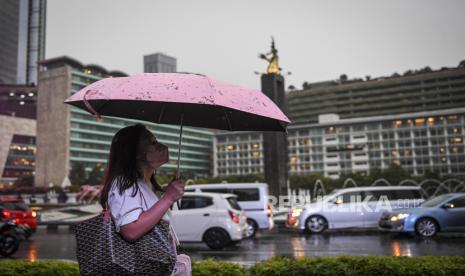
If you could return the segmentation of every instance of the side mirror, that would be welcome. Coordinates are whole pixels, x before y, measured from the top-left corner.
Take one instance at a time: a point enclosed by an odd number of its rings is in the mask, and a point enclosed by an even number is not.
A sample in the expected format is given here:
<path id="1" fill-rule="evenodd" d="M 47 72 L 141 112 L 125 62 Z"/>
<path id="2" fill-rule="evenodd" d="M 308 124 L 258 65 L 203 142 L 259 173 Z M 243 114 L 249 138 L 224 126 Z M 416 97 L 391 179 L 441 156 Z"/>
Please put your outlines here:
<path id="1" fill-rule="evenodd" d="M 455 208 L 455 205 L 452 203 L 447 203 L 441 206 L 443 209 L 451 209 Z"/>

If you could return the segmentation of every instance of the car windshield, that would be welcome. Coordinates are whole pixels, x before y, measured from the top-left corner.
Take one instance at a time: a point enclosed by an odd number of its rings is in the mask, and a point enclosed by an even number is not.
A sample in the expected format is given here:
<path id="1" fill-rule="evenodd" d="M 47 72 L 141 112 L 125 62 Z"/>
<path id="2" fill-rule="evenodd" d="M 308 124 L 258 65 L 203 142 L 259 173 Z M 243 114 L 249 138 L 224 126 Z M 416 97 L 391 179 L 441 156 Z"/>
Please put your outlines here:
<path id="1" fill-rule="evenodd" d="M 438 196 L 428 200 L 424 202 L 421 206 L 422 207 L 434 207 L 436 206 L 445 200 L 453 196 L 449 194 L 444 194 L 439 196 Z"/>

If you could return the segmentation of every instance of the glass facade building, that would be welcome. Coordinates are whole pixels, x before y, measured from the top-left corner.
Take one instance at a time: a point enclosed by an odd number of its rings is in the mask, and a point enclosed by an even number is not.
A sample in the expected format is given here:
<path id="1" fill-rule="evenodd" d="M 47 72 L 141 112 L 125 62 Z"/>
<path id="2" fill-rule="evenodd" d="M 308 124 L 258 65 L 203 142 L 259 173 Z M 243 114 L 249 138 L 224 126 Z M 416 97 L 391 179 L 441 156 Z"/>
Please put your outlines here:
<path id="1" fill-rule="evenodd" d="M 399 165 L 415 176 L 423 175 L 429 171 L 444 176 L 449 176 L 465 179 L 465 126 L 465 108 L 436 111 L 351 119 L 340 119 L 313 124 L 303 125 L 296 125 L 288 127 L 289 165 L 289 175 L 302 175 L 316 173 L 333 178 L 338 178 L 342 175 L 356 172 L 366 175 L 373 169 L 385 170 L 392 164 Z M 263 173 L 262 147 L 263 143 L 261 134 L 245 133 L 226 133 L 218 134 L 215 139 L 215 174 L 221 176 L 254 173 Z"/>
<path id="2" fill-rule="evenodd" d="M 334 178 L 354 172 L 367 174 L 374 169 L 386 169 L 392 164 L 397 164 L 416 176 L 422 175 L 429 171 L 444 175 L 465 179 L 464 127 L 465 123 L 465 68 L 461 65 L 455 68 L 444 68 L 434 71 L 428 68 L 413 72 L 406 72 L 403 76 L 395 75 L 390 77 L 367 80 L 346 80 L 342 82 L 324 82 L 309 84 L 305 90 L 287 93 L 287 111 L 292 123 L 288 128 L 288 167 L 290 175 L 301 175 L 315 173 Z M 221 133 L 216 134 L 214 144 L 214 175 L 221 176 L 255 173 L 264 173 L 263 162 L 263 140 L 260 134 L 249 132 Z"/>
<path id="3" fill-rule="evenodd" d="M 35 154 L 36 150 L 35 141 L 35 137 L 31 136 L 21 135 L 14 135 L 9 148 L 7 158 L 4 167 L 2 176 L 2 180 L 5 184 L 9 185 L 13 184 L 16 180 L 25 176 L 31 176 L 35 174 Z"/>
<path id="4" fill-rule="evenodd" d="M 37 88 L 32 85 L 4 85 L 0 84 L 0 184 L 11 185 L 17 181 L 35 174 L 36 132 L 36 116 Z"/>
<path id="5" fill-rule="evenodd" d="M 66 116 L 62 116 L 65 121 L 67 117 L 70 121 L 64 123 L 67 129 L 64 134 L 67 140 L 64 145 L 68 153 L 63 155 L 67 164 L 66 174 L 77 163 L 82 163 L 88 173 L 95 167 L 103 168 L 107 161 L 112 137 L 120 128 L 140 122 L 147 126 L 154 134 L 160 142 L 165 144 L 169 147 L 170 161 L 159 169 L 159 174 L 171 174 L 175 171 L 177 164 L 178 143 L 179 135 L 179 126 L 157 124 L 135 120 L 112 117 L 103 117 L 100 122 L 87 112 L 72 106 L 66 106 Z M 61 93 L 67 94 L 66 98 L 91 83 L 106 77 L 120 77 L 126 74 L 116 71 L 109 72 L 99 66 L 93 65 L 84 65 L 70 58 L 64 57 L 42 62 L 43 70 L 43 76 L 53 82 L 44 84 L 44 88 L 39 84 L 39 90 L 47 94 L 46 87 L 57 87 L 53 80 L 44 76 L 56 70 L 67 68 L 64 79 L 65 86 L 69 87 L 71 91 L 56 91 L 48 94 Z M 211 130 L 198 128 L 184 127 L 181 154 L 181 172 L 185 177 L 206 176 L 211 175 L 211 153 L 213 134 Z M 44 134 L 41 139 L 40 133 L 43 126 L 50 123 L 48 120 L 44 121 L 38 119 L 38 139 L 49 145 L 55 142 Z M 44 149 L 42 159 L 39 157 L 37 163 L 39 164 L 41 160 L 51 158 Z M 47 179 L 39 180 L 48 183 L 52 178 Z M 39 98 L 39 111 L 41 108 L 41 103 Z M 48 100 L 44 97 L 44 101 Z"/>
<path id="6" fill-rule="evenodd" d="M 47 0 L 15 0 L 13 1 L 5 0 L 0 2 L 0 83 L 13 84 L 37 84 L 37 62 L 45 57 L 45 40 Z"/>

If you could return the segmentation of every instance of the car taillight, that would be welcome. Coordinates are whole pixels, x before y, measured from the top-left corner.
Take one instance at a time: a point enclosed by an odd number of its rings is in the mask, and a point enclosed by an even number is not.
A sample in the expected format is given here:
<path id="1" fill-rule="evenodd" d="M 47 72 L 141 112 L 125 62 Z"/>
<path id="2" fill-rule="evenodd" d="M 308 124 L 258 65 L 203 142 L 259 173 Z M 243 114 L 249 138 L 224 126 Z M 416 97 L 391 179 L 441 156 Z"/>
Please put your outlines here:
<path id="1" fill-rule="evenodd" d="M 233 222 L 238 223 L 239 223 L 239 216 L 235 215 L 233 211 L 229 210 L 228 211 L 228 212 Z"/>
<path id="2" fill-rule="evenodd" d="M 268 204 L 267 215 L 269 217 L 273 216 L 272 215 L 272 210 L 271 205 Z"/>
<path id="3" fill-rule="evenodd" d="M 3 217 L 6 218 L 10 218 L 11 214 L 9 211 L 3 211 Z"/>

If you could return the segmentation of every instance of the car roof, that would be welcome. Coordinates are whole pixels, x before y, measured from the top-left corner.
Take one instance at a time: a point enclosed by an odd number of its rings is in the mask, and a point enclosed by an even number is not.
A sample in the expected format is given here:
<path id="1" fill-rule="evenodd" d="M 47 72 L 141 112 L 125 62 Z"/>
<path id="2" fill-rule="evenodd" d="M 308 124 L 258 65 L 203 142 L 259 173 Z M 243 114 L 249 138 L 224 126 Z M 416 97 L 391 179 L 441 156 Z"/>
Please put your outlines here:
<path id="1" fill-rule="evenodd" d="M 186 192 L 185 191 L 184 196 L 205 196 L 218 197 L 222 198 L 237 197 L 237 195 L 228 193 L 218 193 L 200 192 Z"/>
<path id="2" fill-rule="evenodd" d="M 251 183 L 221 183 L 201 184 L 195 184 L 187 185 L 186 188 L 191 188 L 189 187 L 196 188 L 206 188 L 210 187 L 221 188 L 242 188 L 261 187 L 268 187 L 268 183 L 253 182 L 249 182 Z"/>
<path id="3" fill-rule="evenodd" d="M 411 189 L 417 190 L 421 190 L 421 187 L 419 186 L 361 186 L 359 187 L 354 187 L 341 189 L 337 189 L 337 192 L 357 191 L 372 190 L 370 191 L 385 190 L 413 190 Z"/>

